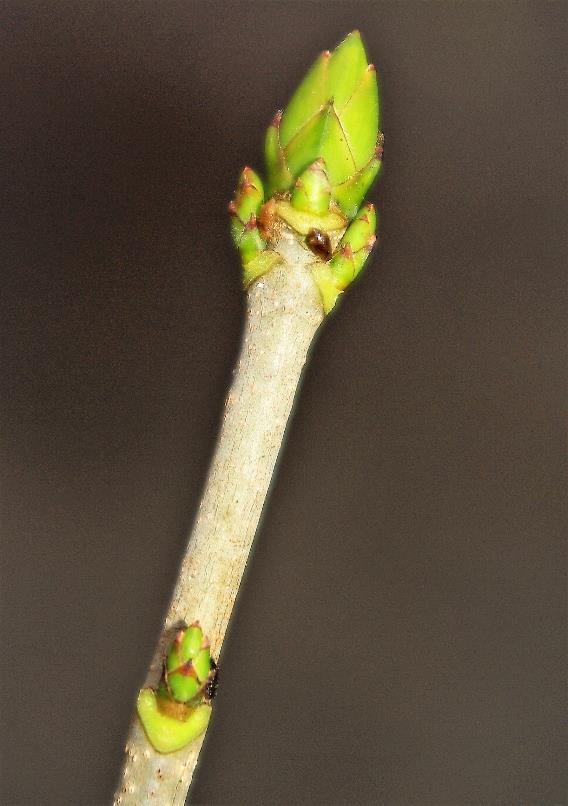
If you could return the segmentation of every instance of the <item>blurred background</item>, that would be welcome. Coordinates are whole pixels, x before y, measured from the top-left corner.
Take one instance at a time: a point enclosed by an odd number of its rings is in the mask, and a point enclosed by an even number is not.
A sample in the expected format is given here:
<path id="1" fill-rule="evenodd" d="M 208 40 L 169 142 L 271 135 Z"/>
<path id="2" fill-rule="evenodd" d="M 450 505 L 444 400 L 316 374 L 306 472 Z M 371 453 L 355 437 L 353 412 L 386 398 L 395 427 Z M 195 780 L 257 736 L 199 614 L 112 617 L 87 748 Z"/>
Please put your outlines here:
<path id="1" fill-rule="evenodd" d="M 2 249 L 2 590 L 3 802 L 12 806 L 102 806 L 112 799 L 133 700 L 152 653 L 211 456 L 244 318 L 238 260 L 229 238 L 226 207 L 243 164 L 262 169 L 262 133 L 318 53 L 359 27 L 382 84 L 385 173 L 370 194 L 380 215 L 380 241 L 370 264 L 317 341 L 221 661 L 221 683 L 204 754 L 189 800 L 194 804 L 383 804 L 446 806 L 567 803 L 563 751 L 565 571 L 560 497 L 564 450 L 562 423 L 565 282 L 566 132 L 561 100 L 567 6 L 561 2 L 80 2 L 8 2 L 0 6 L 5 188 Z"/>

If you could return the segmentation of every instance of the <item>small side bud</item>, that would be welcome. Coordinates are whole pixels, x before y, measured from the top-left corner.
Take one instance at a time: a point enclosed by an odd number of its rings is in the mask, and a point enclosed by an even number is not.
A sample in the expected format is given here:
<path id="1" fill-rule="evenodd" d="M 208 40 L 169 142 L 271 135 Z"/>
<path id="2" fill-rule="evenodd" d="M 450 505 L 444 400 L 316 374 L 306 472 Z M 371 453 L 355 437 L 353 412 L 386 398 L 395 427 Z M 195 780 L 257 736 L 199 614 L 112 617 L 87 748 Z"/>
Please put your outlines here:
<path id="1" fill-rule="evenodd" d="M 264 200 L 264 190 L 262 182 L 259 176 L 249 167 L 245 166 L 239 178 L 234 200 L 235 209 L 238 216 L 244 225 L 252 216 L 257 215 Z"/>
<path id="2" fill-rule="evenodd" d="M 338 248 L 330 261 L 329 266 L 336 286 L 339 290 L 343 290 L 359 275 L 375 241 L 375 233 L 377 220 L 374 206 L 369 202 L 361 208 L 358 214 L 346 230 L 339 243 Z"/>
<path id="3" fill-rule="evenodd" d="M 291 195 L 290 204 L 297 210 L 323 216 L 329 209 L 331 194 L 331 188 L 323 160 L 319 159 L 307 168 L 297 179 Z"/>
<path id="4" fill-rule="evenodd" d="M 376 215 L 373 203 L 367 203 L 359 210 L 358 214 L 349 226 L 342 238 L 340 242 L 340 246 L 348 246 L 353 252 L 357 252 L 365 246 L 370 237 L 374 235 L 376 228 Z"/>
<path id="5" fill-rule="evenodd" d="M 199 695 L 209 676 L 211 665 L 209 643 L 205 638 L 199 624 L 193 624 L 185 630 L 179 630 L 167 655 L 165 669 L 165 678 L 169 694 L 176 702 L 187 703 Z"/>
<path id="6" fill-rule="evenodd" d="M 264 201 L 264 189 L 261 179 L 249 166 L 245 166 L 239 178 L 234 200 L 229 205 L 229 212 L 231 216 L 231 233 L 233 240 L 239 251 L 243 265 L 254 259 L 265 247 L 265 243 L 258 229 L 257 219 Z"/>

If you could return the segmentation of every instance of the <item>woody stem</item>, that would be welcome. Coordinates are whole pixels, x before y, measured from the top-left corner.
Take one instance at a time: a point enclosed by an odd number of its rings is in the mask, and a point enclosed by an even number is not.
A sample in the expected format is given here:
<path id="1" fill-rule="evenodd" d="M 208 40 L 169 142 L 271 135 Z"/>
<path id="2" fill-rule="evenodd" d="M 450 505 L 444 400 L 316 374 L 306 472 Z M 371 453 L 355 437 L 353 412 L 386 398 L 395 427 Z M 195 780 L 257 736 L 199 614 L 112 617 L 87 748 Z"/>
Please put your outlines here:
<path id="1" fill-rule="evenodd" d="M 247 314 L 241 351 L 225 405 L 220 434 L 197 516 L 146 684 L 156 686 L 160 676 L 166 646 L 176 625 L 198 621 L 210 639 L 212 656 L 218 658 L 281 447 L 297 388 L 312 340 L 324 317 L 320 295 L 315 285 L 310 267 L 314 258 L 286 228 L 275 248 L 284 260 L 250 287 L 247 297 Z M 157 752 L 149 742 L 139 721 L 135 715 L 126 744 L 123 771 L 114 802 L 123 806 L 154 804 L 161 806 L 180 806 L 184 803 L 200 753 L 203 737 L 178 751 L 165 755 Z"/>

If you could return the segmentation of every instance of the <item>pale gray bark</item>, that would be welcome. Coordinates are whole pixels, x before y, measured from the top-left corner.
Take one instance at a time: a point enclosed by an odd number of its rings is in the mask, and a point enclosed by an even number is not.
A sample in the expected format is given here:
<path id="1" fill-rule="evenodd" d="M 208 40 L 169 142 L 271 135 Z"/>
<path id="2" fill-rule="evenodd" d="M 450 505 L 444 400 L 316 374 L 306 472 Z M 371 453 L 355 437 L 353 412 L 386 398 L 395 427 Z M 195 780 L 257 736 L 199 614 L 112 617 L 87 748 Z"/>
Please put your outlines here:
<path id="1" fill-rule="evenodd" d="M 159 646 L 145 684 L 156 686 L 160 675 L 165 647 L 176 624 L 198 620 L 210 639 L 212 656 L 218 659 L 230 616 L 268 491 L 301 374 L 313 338 L 323 319 L 321 299 L 309 268 L 314 258 L 289 231 L 284 231 L 277 247 L 284 261 L 253 284 L 248 293 L 248 308 L 241 351 L 225 406 L 219 438 L 197 517 L 165 622 Z M 184 803 L 198 759 L 203 737 L 181 750 L 167 755 L 157 753 L 149 743 L 139 721 L 135 715 L 126 745 L 124 766 L 115 801 L 119 806 L 141 806 L 145 804 L 180 806 Z"/>

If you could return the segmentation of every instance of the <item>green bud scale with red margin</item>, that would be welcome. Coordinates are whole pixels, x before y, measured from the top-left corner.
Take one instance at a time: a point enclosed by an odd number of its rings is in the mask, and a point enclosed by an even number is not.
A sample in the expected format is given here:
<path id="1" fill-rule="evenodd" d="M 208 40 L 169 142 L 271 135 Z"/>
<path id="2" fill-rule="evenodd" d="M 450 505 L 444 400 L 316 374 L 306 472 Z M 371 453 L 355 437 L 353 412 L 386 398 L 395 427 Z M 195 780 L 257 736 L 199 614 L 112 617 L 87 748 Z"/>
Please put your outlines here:
<path id="1" fill-rule="evenodd" d="M 210 717 L 211 708 L 208 686 L 216 673 L 216 667 L 211 658 L 208 639 L 204 636 L 200 624 L 196 622 L 178 630 L 167 652 L 163 674 L 158 689 L 146 688 L 140 691 L 137 702 L 137 712 L 149 741 L 158 752 L 167 753 L 180 749 L 205 731 Z"/>

